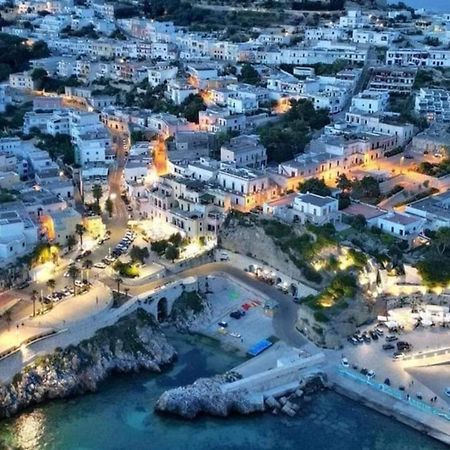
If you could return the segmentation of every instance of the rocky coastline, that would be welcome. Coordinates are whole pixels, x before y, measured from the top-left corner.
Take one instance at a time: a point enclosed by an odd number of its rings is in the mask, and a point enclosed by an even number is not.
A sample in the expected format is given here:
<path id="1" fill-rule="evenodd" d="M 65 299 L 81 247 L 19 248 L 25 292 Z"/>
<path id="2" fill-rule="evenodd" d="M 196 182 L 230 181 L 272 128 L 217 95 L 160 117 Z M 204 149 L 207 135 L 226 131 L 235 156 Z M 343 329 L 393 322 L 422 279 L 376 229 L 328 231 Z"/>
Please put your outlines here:
<path id="1" fill-rule="evenodd" d="M 143 310 L 138 309 L 111 326 L 99 329 L 92 338 L 82 341 L 78 345 L 56 350 L 53 354 L 37 358 L 34 362 L 15 375 L 11 383 L 0 386 L 0 418 L 10 417 L 27 407 L 52 399 L 62 398 L 96 391 L 100 382 L 114 372 L 135 372 L 143 369 L 160 373 L 176 359 L 176 351 L 168 342 L 151 315 Z"/>
<path id="2" fill-rule="evenodd" d="M 164 414 L 175 415 L 185 419 L 193 419 L 201 415 L 209 415 L 219 417 L 226 417 L 234 413 L 246 415 L 255 413 L 270 412 L 274 414 L 282 413 L 293 417 L 301 408 L 301 403 L 311 401 L 310 395 L 319 390 L 324 390 L 324 385 L 321 376 L 315 375 L 302 380 L 295 389 L 291 389 L 276 398 L 272 396 L 265 396 L 261 393 L 252 392 L 247 389 L 229 390 L 223 385 L 231 383 L 241 378 L 240 374 L 233 372 L 209 378 L 202 378 L 189 385 L 168 390 L 162 394 L 155 404 L 155 411 Z"/>

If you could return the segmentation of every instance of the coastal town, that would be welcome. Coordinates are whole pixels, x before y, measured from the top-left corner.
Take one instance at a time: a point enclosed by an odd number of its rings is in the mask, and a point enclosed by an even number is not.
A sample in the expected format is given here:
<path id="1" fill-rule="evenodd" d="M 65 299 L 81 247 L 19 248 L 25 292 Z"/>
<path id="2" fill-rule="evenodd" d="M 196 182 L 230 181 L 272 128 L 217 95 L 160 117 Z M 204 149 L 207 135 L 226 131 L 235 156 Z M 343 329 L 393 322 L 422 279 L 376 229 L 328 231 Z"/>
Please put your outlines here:
<path id="1" fill-rule="evenodd" d="M 295 417 L 309 391 L 331 389 L 450 445 L 450 11 L 439 12 L 376 0 L 223 1 L 139 0 L 1 0 L 0 13 L 0 417 L 7 418 L 43 401 L 94 391 L 111 372 L 162 371 L 176 360 L 176 352 L 162 332 L 169 328 L 211 338 L 228 351 L 238 352 L 246 360 L 229 372 L 163 392 L 154 410 L 192 419 L 201 414 L 216 416 L 262 412 Z"/>

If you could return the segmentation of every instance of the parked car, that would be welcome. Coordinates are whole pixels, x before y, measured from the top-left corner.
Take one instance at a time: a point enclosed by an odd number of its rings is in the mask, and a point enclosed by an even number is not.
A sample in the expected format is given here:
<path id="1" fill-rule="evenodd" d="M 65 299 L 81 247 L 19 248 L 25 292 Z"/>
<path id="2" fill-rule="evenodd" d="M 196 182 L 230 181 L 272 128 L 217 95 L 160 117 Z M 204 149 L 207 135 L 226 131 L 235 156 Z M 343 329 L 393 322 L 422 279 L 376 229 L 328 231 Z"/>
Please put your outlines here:
<path id="1" fill-rule="evenodd" d="M 406 356 L 405 355 L 403 352 L 395 352 L 393 355 L 393 357 L 395 360 L 402 359 Z"/>
<path id="2" fill-rule="evenodd" d="M 374 378 L 375 376 L 375 372 L 373 370 L 369 370 L 367 374 L 367 378 L 370 379 Z"/>
<path id="3" fill-rule="evenodd" d="M 30 283 L 27 281 L 25 281 L 21 283 L 17 286 L 17 289 L 21 290 L 26 288 L 30 286 Z"/>
<path id="4" fill-rule="evenodd" d="M 224 328 L 228 327 L 228 323 L 225 321 L 220 321 L 218 324 L 219 326 Z"/>
<path id="5" fill-rule="evenodd" d="M 225 252 L 221 252 L 219 255 L 219 260 L 222 261 L 228 261 L 229 259 L 229 255 Z"/>
<path id="6" fill-rule="evenodd" d="M 234 311 L 230 313 L 230 317 L 236 319 L 240 319 L 242 316 L 243 315 L 241 311 L 237 310 L 235 311 Z"/>
<path id="7" fill-rule="evenodd" d="M 398 351 L 406 352 L 410 352 L 412 348 L 411 344 L 407 343 L 409 342 L 400 341 L 398 342 L 397 343 L 397 347 Z"/>
<path id="8" fill-rule="evenodd" d="M 380 337 L 384 335 L 384 333 L 382 329 L 378 328 L 376 328 L 375 331 Z"/>
<path id="9" fill-rule="evenodd" d="M 379 339 L 378 334 L 373 330 L 371 331 L 370 332 L 370 337 L 373 338 L 371 339 L 375 341 Z"/>
<path id="10" fill-rule="evenodd" d="M 389 344 L 389 343 L 387 344 L 383 344 L 382 349 L 385 350 L 391 350 L 395 349 L 395 346 L 393 344 Z"/>
<path id="11" fill-rule="evenodd" d="M 349 342 L 354 345 L 358 345 L 358 341 L 352 336 L 350 336 L 347 338 L 348 342 Z"/>
<path id="12" fill-rule="evenodd" d="M 392 342 L 398 340 L 398 337 L 397 337 L 393 335 L 388 335 L 388 337 L 387 335 L 385 339 L 386 341 L 387 342 Z"/>
<path id="13" fill-rule="evenodd" d="M 445 395 L 449 397 L 450 397 L 450 387 L 446 387 L 444 391 Z"/>
<path id="14" fill-rule="evenodd" d="M 343 367 L 349 367 L 349 363 L 347 358 L 342 358 L 341 363 Z"/>

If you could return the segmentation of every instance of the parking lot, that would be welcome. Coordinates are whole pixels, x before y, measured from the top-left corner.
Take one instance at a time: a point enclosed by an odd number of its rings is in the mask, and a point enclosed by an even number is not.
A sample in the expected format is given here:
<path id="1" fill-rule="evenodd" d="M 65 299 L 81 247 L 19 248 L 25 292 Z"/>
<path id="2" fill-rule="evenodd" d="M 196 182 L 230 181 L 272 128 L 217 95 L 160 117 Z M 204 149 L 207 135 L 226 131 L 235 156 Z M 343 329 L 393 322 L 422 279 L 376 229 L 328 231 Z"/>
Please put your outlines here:
<path id="1" fill-rule="evenodd" d="M 127 231 L 122 239 L 112 251 L 111 254 L 106 256 L 102 261 L 103 264 L 109 265 L 116 261 L 120 256 L 126 254 L 132 244 L 136 238 L 136 233 L 128 229 Z"/>
<path id="2" fill-rule="evenodd" d="M 437 396 L 438 400 L 432 404 L 446 408 L 450 407 L 450 398 L 445 394 L 446 388 L 450 386 L 450 365 L 444 365 L 419 368 L 403 368 L 401 356 L 398 360 L 394 358 L 394 353 L 398 352 L 397 342 L 407 342 L 410 346 L 410 352 L 414 353 L 450 346 L 450 329 L 436 326 L 427 328 L 419 327 L 410 331 L 391 332 L 384 326 L 372 326 L 361 328 L 359 335 L 379 327 L 383 330 L 383 336 L 378 336 L 378 340 L 369 339 L 371 341 L 354 344 L 347 341 L 341 355 L 348 360 L 350 370 L 356 370 L 360 372 L 365 369 L 374 371 L 376 380 L 380 383 L 384 383 L 387 378 L 392 387 L 404 390 L 405 394 L 415 398 L 420 397 L 429 402 L 432 397 Z M 382 349 L 385 344 L 391 344 L 394 348 L 387 350 Z M 396 339 L 389 342 L 385 341 L 387 336 L 395 336 Z M 409 349 L 401 353 L 408 354 Z"/>
<path id="3" fill-rule="evenodd" d="M 231 345 L 245 351 L 261 340 L 274 335 L 270 310 L 265 308 L 266 300 L 259 294 L 254 293 L 253 291 L 244 287 L 237 283 L 234 283 L 224 278 L 212 278 L 210 283 L 208 298 L 212 306 L 212 318 L 210 322 L 201 327 L 198 331 L 220 339 L 223 343 Z"/>

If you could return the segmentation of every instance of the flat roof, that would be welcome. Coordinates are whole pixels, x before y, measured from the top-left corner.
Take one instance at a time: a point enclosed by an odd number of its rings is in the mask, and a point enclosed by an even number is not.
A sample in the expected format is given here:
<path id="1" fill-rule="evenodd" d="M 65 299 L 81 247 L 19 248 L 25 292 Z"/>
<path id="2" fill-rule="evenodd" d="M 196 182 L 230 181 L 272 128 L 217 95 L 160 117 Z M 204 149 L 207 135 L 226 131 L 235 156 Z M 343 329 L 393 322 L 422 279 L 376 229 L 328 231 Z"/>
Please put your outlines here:
<path id="1" fill-rule="evenodd" d="M 306 193 L 304 194 L 299 194 L 297 198 L 306 203 L 307 203 L 320 207 L 322 207 L 330 203 L 332 203 L 336 202 L 336 200 L 328 196 L 324 197 L 314 194 L 310 193 Z"/>
<path id="2" fill-rule="evenodd" d="M 384 216 L 384 220 L 402 225 L 408 225 L 416 222 L 420 220 L 419 218 L 408 215 L 407 215 L 394 212 L 393 213 L 385 217 Z"/>
<path id="3" fill-rule="evenodd" d="M 343 213 L 352 216 L 362 215 L 368 220 L 384 215 L 387 211 L 381 209 L 377 207 L 362 203 L 354 203 L 342 210 Z"/>

